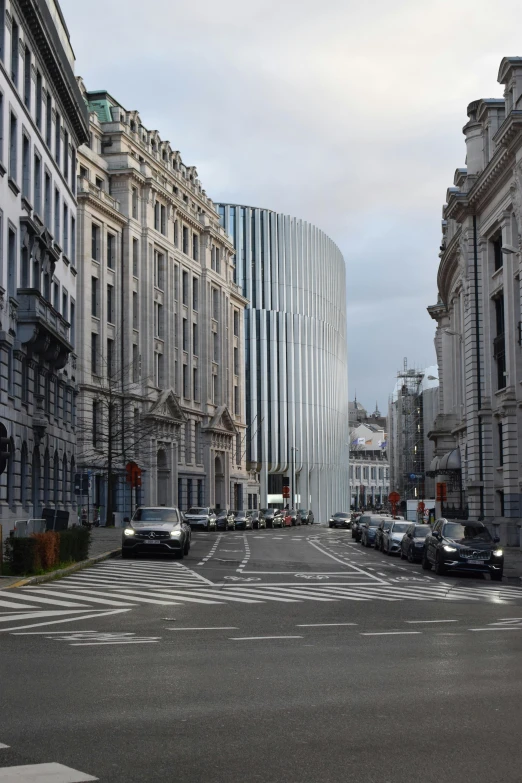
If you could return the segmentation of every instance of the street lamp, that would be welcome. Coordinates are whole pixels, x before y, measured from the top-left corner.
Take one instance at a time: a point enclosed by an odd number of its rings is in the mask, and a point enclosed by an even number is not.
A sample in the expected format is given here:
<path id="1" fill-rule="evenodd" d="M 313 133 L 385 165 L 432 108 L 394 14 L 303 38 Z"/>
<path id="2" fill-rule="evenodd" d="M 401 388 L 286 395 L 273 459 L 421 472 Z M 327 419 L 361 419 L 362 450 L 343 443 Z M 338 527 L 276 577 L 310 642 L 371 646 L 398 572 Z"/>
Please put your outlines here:
<path id="1" fill-rule="evenodd" d="M 292 457 L 291 464 L 292 486 L 292 509 L 296 501 L 295 498 L 295 452 L 299 452 L 298 448 L 292 446 L 291 449 Z"/>
<path id="2" fill-rule="evenodd" d="M 503 254 L 508 255 L 515 254 L 519 253 L 519 249 L 515 247 L 512 245 L 507 244 L 502 246 L 501 251 Z"/>

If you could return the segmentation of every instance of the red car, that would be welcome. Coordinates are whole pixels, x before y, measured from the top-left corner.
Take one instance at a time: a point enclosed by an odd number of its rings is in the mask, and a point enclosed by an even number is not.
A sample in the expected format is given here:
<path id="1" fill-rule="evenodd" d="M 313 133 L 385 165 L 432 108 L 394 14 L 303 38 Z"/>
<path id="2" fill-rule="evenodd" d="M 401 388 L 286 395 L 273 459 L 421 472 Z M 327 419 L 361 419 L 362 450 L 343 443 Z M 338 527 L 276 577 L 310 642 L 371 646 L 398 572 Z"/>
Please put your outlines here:
<path id="1" fill-rule="evenodd" d="M 285 513 L 284 520 L 285 526 L 292 526 L 301 525 L 301 519 L 299 515 L 296 510 L 292 509 L 290 510 L 285 510 L 284 515 Z"/>

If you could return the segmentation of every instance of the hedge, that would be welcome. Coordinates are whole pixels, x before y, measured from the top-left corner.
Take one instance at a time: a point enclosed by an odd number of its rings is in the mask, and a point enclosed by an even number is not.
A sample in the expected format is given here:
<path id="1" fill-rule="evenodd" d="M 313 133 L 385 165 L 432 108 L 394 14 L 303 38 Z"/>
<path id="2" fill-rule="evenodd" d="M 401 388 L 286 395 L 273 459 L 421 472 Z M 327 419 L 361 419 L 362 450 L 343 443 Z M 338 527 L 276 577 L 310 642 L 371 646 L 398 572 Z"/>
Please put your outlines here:
<path id="1" fill-rule="evenodd" d="M 62 564 L 73 562 L 79 562 L 88 558 L 88 554 L 90 539 L 90 531 L 85 528 L 76 527 L 60 532 L 49 532 L 38 534 L 34 534 L 27 538 L 19 538 L 11 537 L 6 540 L 6 558 L 10 565 L 12 573 L 22 575 L 35 573 L 44 570 L 49 570 Z"/>

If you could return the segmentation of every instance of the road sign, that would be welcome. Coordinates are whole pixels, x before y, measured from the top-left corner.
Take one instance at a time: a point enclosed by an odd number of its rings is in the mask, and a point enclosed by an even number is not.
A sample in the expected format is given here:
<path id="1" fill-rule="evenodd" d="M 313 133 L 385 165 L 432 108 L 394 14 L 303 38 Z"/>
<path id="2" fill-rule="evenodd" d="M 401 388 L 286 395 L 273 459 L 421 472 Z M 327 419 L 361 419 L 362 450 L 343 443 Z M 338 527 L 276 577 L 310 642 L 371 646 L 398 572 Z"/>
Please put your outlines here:
<path id="1" fill-rule="evenodd" d="M 138 465 L 135 462 L 131 461 L 126 464 L 126 479 L 129 484 L 134 488 L 141 487 L 141 480 L 142 472 Z"/>
<path id="2" fill-rule="evenodd" d="M 283 486 L 282 491 L 282 496 L 285 498 L 289 498 L 290 496 L 290 487 L 288 486 Z"/>
<path id="3" fill-rule="evenodd" d="M 400 500 L 400 496 L 398 492 L 394 491 L 389 494 L 388 499 L 390 503 L 398 503 Z"/>

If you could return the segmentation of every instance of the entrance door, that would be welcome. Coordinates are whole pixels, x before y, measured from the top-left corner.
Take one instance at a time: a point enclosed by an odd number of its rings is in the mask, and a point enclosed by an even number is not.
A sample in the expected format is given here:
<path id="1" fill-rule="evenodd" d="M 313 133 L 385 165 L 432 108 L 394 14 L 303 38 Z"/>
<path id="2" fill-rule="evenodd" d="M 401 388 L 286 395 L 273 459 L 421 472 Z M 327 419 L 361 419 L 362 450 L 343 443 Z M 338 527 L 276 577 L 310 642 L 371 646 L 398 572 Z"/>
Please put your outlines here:
<path id="1" fill-rule="evenodd" d="M 170 485 L 170 471 L 168 467 L 168 463 L 166 451 L 163 448 L 157 451 L 157 502 L 159 506 L 170 506 L 170 495 L 169 491 Z"/>
<path id="2" fill-rule="evenodd" d="M 222 457 L 216 455 L 215 462 L 215 491 L 214 495 L 215 499 L 215 507 L 218 509 L 226 507 L 225 480 L 223 462 Z"/>

